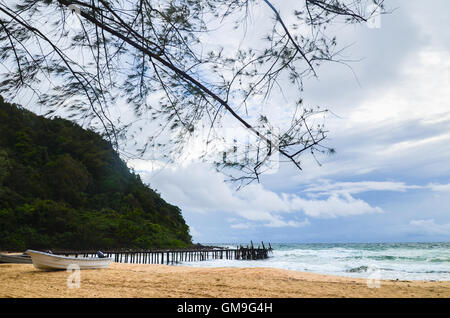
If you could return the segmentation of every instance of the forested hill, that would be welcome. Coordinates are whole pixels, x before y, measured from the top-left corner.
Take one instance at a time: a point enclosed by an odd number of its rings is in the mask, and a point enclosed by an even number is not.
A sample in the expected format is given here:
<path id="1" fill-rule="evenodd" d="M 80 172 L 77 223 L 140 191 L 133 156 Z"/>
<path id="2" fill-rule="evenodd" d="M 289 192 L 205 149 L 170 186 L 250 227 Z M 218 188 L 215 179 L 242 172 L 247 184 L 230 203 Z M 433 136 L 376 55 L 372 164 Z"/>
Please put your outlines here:
<path id="1" fill-rule="evenodd" d="M 155 192 L 143 184 L 139 176 L 131 172 L 108 142 L 94 132 L 85 130 L 71 121 L 58 118 L 48 119 L 34 114 L 17 106 L 6 103 L 0 95 L 0 250 L 24 250 L 28 248 L 43 249 L 90 249 L 183 247 L 191 244 L 189 229 L 184 220 L 178 207 L 168 204 Z"/>

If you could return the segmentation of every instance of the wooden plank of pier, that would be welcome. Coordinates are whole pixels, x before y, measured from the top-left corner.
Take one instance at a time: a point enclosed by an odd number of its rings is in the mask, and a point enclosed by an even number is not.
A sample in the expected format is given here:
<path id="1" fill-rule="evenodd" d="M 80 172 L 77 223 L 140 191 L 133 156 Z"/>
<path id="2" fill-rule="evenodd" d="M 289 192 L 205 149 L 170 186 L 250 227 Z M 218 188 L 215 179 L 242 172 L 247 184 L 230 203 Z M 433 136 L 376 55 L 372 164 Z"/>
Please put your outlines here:
<path id="1" fill-rule="evenodd" d="M 186 249 L 175 249 L 169 250 L 165 249 L 153 250 L 137 250 L 133 251 L 113 250 L 102 252 L 108 257 L 112 257 L 114 262 L 123 263 L 150 264 L 176 264 L 181 262 L 198 261 L 204 261 L 212 259 L 243 260 L 256 260 L 267 259 L 272 251 L 270 243 L 268 249 L 261 241 L 261 246 L 255 247 L 252 240 L 250 246 L 244 247 L 240 245 L 234 249 L 222 248 L 208 248 Z M 79 257 L 96 257 L 98 252 L 91 250 L 89 251 L 55 251 L 54 254 Z"/>

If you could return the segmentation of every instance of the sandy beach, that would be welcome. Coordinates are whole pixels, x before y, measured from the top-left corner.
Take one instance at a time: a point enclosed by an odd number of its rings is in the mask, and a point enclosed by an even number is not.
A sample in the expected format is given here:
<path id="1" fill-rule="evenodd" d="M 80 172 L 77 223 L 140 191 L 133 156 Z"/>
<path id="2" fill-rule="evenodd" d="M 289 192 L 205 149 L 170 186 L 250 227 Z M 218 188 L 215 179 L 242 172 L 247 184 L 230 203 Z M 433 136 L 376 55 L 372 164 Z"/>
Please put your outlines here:
<path id="1" fill-rule="evenodd" d="M 67 288 L 67 281 L 70 273 L 63 271 L 46 272 L 37 270 L 30 264 L 0 264 L 0 297 L 30 298 L 35 297 L 137 297 L 141 298 L 166 297 L 194 298 L 199 297 L 246 297 L 251 298 L 268 297 L 272 298 L 285 297 L 305 298 L 312 297 L 434 297 L 450 297 L 450 282 L 390 281 L 380 280 L 380 288 L 368 288 L 366 279 L 359 279 L 315 274 L 269 268 L 198 268 L 177 266 L 122 264 L 113 263 L 109 269 L 89 270 L 81 271 L 81 288 Z"/>

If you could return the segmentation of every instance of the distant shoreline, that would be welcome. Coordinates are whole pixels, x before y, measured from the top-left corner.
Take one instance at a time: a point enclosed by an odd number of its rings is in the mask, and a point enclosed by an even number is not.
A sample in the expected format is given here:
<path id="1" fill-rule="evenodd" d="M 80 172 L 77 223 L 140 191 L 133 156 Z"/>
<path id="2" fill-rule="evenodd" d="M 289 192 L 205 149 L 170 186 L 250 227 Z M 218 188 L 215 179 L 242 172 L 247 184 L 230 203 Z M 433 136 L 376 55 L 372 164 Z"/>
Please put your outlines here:
<path id="1" fill-rule="evenodd" d="M 35 297 L 65 298 L 82 297 L 136 297 L 140 298 L 155 297 L 209 298 L 216 297 L 252 298 L 261 297 L 273 298 L 343 297 L 357 298 L 378 297 L 431 297 L 446 298 L 450 297 L 450 281 L 431 282 L 427 281 L 393 281 L 383 280 L 379 281 L 379 288 L 369 288 L 367 279 L 316 274 L 271 268 L 207 268 L 160 265 L 125 264 L 112 263 L 109 269 L 81 271 L 80 288 L 67 288 L 67 281 L 70 273 L 64 271 L 46 272 L 37 270 L 30 264 L 0 264 L 0 297 L 26 298 Z"/>

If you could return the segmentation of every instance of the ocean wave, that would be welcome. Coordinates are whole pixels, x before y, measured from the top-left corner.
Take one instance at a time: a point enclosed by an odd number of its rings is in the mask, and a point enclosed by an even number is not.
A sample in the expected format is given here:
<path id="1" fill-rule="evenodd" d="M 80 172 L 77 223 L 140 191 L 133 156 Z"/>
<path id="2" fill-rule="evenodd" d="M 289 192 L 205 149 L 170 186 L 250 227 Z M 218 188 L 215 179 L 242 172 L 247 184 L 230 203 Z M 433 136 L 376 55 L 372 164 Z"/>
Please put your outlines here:
<path id="1" fill-rule="evenodd" d="M 358 273 L 367 272 L 369 268 L 368 266 L 362 265 L 364 266 L 360 266 L 358 267 L 352 268 L 346 271 L 346 272 L 353 273 Z"/>
<path id="2" fill-rule="evenodd" d="M 353 277 L 367 277 L 375 270 L 379 271 L 382 279 L 419 280 L 450 280 L 450 243 L 425 243 L 367 244 L 271 244 L 274 250 L 270 258 L 262 261 L 248 262 L 227 260 L 206 262 L 187 263 L 185 265 L 213 267 L 270 267 L 319 273 L 323 274 L 338 275 Z M 233 244 L 226 244 L 226 246 L 233 246 Z"/>
<path id="3" fill-rule="evenodd" d="M 441 263 L 450 262 L 450 258 L 432 258 L 425 256 L 404 256 L 382 255 L 370 255 L 368 256 L 349 256 L 338 258 L 340 259 L 349 260 L 354 259 L 358 260 L 363 259 L 368 259 L 380 261 L 399 261 L 424 262 Z"/>
<path id="4" fill-rule="evenodd" d="M 442 274 L 446 274 L 450 273 L 450 271 L 439 271 L 435 270 L 437 271 L 426 271 L 422 273 L 431 274 L 435 274 L 433 273 Z"/>
<path id="5" fill-rule="evenodd" d="M 444 263 L 446 262 L 450 262 L 450 258 L 434 258 L 430 259 L 427 259 L 428 262 L 436 263 L 440 263 L 444 262 Z"/>

